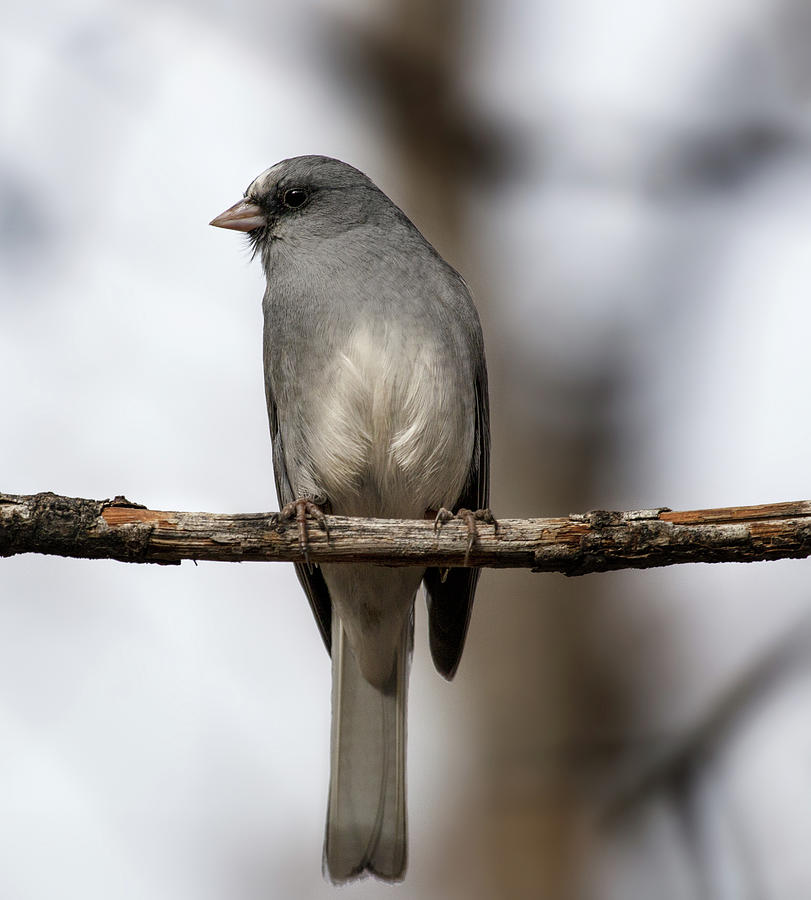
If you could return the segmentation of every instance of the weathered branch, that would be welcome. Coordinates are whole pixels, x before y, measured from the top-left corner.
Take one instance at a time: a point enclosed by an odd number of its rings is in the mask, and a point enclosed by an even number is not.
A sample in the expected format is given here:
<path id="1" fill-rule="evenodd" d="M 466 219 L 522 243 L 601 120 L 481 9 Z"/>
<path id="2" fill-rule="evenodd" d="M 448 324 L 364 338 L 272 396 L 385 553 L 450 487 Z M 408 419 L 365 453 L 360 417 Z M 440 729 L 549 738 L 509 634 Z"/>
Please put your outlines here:
<path id="1" fill-rule="evenodd" d="M 312 563 L 362 561 L 395 566 L 403 565 L 512 567 L 576 575 L 627 568 L 645 568 L 691 562 L 746 562 L 784 558 L 801 558 L 811 555 L 811 501 L 800 501 L 757 506 L 677 512 L 662 508 L 621 513 L 599 511 L 559 518 L 500 519 L 497 527 L 483 523 L 471 548 L 465 523 L 455 519 L 436 530 L 432 520 L 404 520 L 327 517 L 328 534 L 312 518 L 309 523 L 309 557 Z M 66 497 L 48 493 L 25 496 L 0 494 L 0 556 L 35 553 L 84 558 L 108 558 L 128 562 L 178 564 L 182 559 L 224 561 L 303 561 L 296 522 L 279 521 L 270 513 L 230 514 L 155 511 L 119 498 L 101 501 Z"/>

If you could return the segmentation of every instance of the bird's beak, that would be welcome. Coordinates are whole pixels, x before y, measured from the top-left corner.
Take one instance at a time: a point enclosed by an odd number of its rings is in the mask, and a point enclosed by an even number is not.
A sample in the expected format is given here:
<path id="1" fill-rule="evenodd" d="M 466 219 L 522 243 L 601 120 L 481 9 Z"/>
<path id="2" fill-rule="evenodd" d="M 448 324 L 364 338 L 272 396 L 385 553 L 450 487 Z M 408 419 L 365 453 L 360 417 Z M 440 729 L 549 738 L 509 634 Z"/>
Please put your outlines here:
<path id="1" fill-rule="evenodd" d="M 243 199 L 213 219 L 209 224 L 217 227 L 248 232 L 267 224 L 267 219 L 263 210 L 255 203 L 247 199 Z"/>

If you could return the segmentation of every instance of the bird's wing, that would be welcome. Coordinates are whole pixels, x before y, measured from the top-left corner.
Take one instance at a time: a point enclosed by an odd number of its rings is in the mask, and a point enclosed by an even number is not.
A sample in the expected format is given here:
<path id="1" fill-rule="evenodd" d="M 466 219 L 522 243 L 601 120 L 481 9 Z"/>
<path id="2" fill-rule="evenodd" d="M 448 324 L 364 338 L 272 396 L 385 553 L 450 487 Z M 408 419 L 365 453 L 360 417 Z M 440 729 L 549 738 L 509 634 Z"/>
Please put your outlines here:
<path id="1" fill-rule="evenodd" d="M 327 650 L 331 653 L 331 621 L 332 615 L 330 595 L 320 568 L 300 563 L 295 563 L 296 574 L 306 594 Z M 288 477 L 282 438 L 278 423 L 277 408 L 268 389 L 267 398 L 272 447 L 274 474 L 280 508 L 296 499 Z"/>
<path id="2" fill-rule="evenodd" d="M 463 650 L 476 587 L 480 572 L 479 568 L 451 568 L 443 582 L 441 569 L 428 568 L 424 577 L 429 615 L 430 647 L 435 666 L 446 679 L 454 677 Z M 476 414 L 474 448 L 465 488 L 458 500 L 457 508 L 482 509 L 487 507 L 489 498 L 489 412 L 486 368 L 482 357 L 475 380 Z"/>

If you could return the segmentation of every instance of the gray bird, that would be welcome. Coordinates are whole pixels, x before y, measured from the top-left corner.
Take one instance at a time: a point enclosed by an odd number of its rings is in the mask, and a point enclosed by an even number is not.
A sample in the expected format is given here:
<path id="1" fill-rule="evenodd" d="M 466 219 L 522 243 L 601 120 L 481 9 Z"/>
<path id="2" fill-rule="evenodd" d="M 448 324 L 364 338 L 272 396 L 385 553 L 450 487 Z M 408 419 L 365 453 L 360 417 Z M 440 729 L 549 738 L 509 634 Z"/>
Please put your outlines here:
<path id="1" fill-rule="evenodd" d="M 472 542 L 475 538 L 474 510 L 482 510 L 488 503 L 489 433 L 487 378 L 480 321 L 464 281 L 425 239 L 403 212 L 360 171 L 333 158 L 306 156 L 283 160 L 252 181 L 243 198 L 210 224 L 246 232 L 263 264 L 267 282 L 264 298 L 264 372 L 276 484 L 282 515 L 303 522 L 308 512 L 323 522 L 323 512 L 349 516 L 420 518 L 463 508 Z M 325 873 L 337 883 L 370 873 L 387 880 L 402 880 L 406 864 L 405 748 L 407 683 L 413 637 L 413 604 L 421 581 L 427 589 L 431 653 L 439 673 L 452 679 L 461 656 L 479 572 L 476 568 L 450 569 L 302 563 L 295 566 L 332 660 L 331 774 L 324 853 Z"/>

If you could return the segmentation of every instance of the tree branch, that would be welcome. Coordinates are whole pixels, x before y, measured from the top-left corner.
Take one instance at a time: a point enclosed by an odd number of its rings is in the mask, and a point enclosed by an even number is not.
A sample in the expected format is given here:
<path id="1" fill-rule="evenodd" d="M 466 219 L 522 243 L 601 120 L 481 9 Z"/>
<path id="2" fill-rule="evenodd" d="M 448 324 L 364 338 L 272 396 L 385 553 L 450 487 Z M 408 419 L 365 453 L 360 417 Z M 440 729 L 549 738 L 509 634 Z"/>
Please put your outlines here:
<path id="1" fill-rule="evenodd" d="M 328 535 L 313 519 L 309 519 L 309 557 L 312 562 L 366 562 L 389 565 L 514 567 L 573 575 L 628 568 L 646 568 L 692 562 L 746 562 L 784 558 L 802 558 L 811 555 L 811 501 L 799 501 L 758 506 L 676 512 L 664 508 L 620 513 L 599 511 L 556 518 L 500 519 L 497 527 L 481 523 L 471 548 L 465 523 L 455 519 L 436 530 L 432 520 L 371 519 L 327 516 Z M 271 513 L 223 514 L 151 510 L 120 497 L 103 501 L 64 497 L 49 492 L 25 496 L 0 493 L 0 556 L 36 553 L 82 558 L 108 558 L 126 562 L 176 564 L 182 560 L 243 561 L 303 561 L 296 522 L 277 521 Z"/>

